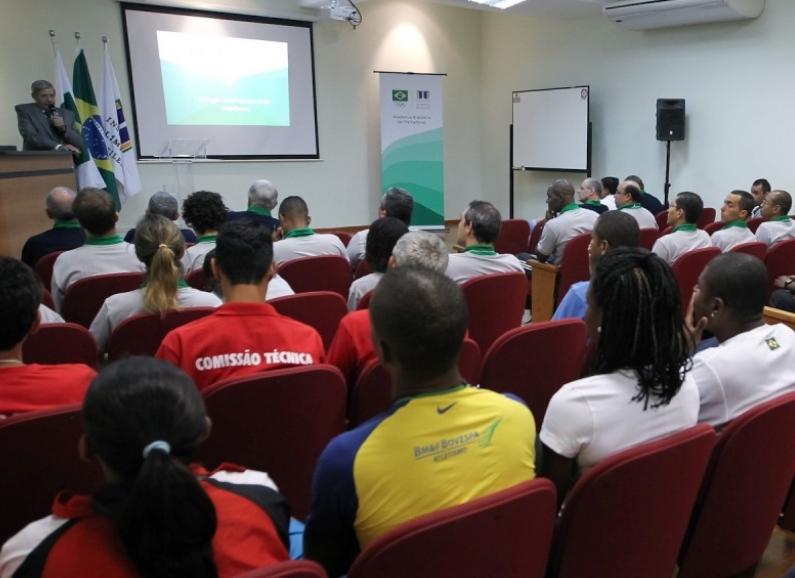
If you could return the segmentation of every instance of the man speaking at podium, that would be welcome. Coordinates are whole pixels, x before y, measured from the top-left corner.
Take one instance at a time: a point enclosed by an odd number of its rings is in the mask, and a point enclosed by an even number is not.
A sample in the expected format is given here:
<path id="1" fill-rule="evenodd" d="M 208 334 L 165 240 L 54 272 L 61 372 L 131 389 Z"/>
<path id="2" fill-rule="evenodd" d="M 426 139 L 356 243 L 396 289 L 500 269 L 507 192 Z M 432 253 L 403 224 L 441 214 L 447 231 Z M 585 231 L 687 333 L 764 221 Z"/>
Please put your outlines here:
<path id="1" fill-rule="evenodd" d="M 74 116 L 72 112 L 55 106 L 55 89 L 49 81 L 43 80 L 38 80 L 32 83 L 31 88 L 33 103 L 21 104 L 15 106 L 18 119 L 18 128 L 23 140 L 23 150 L 67 150 L 75 154 L 80 154 L 82 146 L 82 140 L 80 135 L 74 128 Z"/>

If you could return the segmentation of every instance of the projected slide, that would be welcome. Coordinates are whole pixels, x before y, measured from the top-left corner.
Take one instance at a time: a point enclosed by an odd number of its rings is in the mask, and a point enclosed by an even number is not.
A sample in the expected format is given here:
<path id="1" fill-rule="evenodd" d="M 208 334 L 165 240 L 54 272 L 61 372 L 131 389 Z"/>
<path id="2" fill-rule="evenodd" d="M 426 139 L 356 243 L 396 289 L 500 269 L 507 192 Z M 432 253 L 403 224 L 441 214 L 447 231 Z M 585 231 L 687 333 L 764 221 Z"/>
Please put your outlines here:
<path id="1" fill-rule="evenodd" d="M 290 99 L 288 65 L 288 43 L 284 42 L 157 30 L 157 41 L 165 105 L 167 125 L 256 126 L 290 127 Z"/>

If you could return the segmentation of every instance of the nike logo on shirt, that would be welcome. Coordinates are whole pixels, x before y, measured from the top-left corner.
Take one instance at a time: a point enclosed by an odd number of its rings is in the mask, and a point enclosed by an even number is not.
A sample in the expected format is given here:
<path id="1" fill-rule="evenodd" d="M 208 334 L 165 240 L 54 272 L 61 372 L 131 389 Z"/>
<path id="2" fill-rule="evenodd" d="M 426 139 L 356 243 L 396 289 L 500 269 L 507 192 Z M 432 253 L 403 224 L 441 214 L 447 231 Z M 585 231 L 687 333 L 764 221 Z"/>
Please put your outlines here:
<path id="1" fill-rule="evenodd" d="M 437 406 L 436 410 L 439 415 L 441 415 L 445 413 L 453 407 L 457 402 L 454 402 L 449 405 L 444 407 L 439 407 Z"/>

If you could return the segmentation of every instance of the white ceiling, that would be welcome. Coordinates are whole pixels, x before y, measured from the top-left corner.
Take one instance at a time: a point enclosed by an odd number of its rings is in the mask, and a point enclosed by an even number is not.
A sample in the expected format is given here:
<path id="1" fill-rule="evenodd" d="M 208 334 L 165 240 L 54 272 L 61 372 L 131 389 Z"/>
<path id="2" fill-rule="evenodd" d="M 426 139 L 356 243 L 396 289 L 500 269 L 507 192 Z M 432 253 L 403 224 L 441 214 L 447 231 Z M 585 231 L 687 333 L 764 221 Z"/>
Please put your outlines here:
<path id="1" fill-rule="evenodd" d="M 467 8 L 536 16 L 571 17 L 582 17 L 594 15 L 601 13 L 602 6 L 606 4 L 611 0 L 527 0 L 506 10 L 494 9 L 465 0 L 431 0 L 435 3 Z"/>

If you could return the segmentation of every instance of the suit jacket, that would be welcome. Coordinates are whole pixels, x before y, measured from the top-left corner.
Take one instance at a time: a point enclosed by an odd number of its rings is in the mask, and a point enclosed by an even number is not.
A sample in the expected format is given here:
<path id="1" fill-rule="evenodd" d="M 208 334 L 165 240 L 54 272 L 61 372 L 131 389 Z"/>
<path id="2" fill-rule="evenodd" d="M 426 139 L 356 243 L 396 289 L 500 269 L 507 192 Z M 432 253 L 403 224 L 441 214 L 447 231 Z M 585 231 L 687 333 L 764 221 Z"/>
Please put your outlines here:
<path id="1" fill-rule="evenodd" d="M 63 117 L 66 127 L 66 133 L 61 133 L 52 126 L 49 119 L 35 103 L 15 105 L 18 122 L 18 128 L 23 140 L 23 150 L 52 150 L 61 144 L 70 144 L 82 149 L 83 145 L 81 136 L 74 128 L 74 116 L 71 111 L 56 107 L 55 111 Z"/>
<path id="2" fill-rule="evenodd" d="M 53 252 L 70 250 L 83 245 L 85 241 L 85 233 L 83 229 L 79 228 L 54 228 L 33 236 L 27 240 L 22 250 L 21 260 L 32 268 L 34 268 L 37 261 L 42 257 Z"/>

